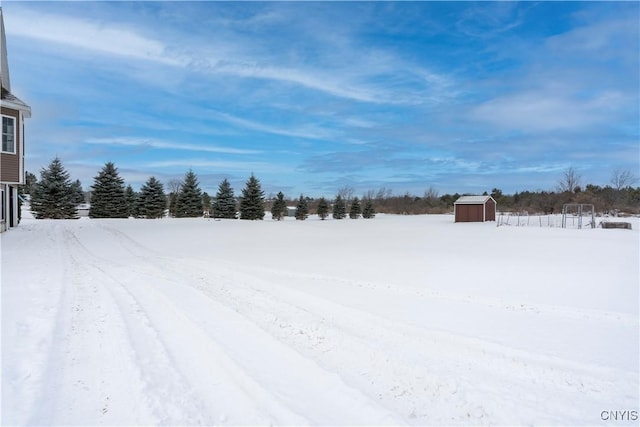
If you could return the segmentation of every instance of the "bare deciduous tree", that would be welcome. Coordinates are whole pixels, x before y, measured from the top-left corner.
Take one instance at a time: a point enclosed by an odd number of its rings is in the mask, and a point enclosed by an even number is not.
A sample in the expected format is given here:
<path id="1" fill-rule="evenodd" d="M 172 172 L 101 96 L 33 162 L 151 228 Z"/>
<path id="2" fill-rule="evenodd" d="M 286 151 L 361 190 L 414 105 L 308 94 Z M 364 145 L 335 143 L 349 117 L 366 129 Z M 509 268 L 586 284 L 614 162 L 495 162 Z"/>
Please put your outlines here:
<path id="1" fill-rule="evenodd" d="M 177 194 L 181 190 L 182 182 L 180 179 L 175 179 L 175 178 L 168 181 L 167 187 L 169 191 L 169 193 Z"/>
<path id="2" fill-rule="evenodd" d="M 581 176 L 574 167 L 570 167 L 563 171 L 563 175 L 558 184 L 560 192 L 574 192 L 575 189 L 580 186 Z"/>
<path id="3" fill-rule="evenodd" d="M 351 200 L 353 199 L 354 190 L 353 187 L 347 185 L 338 189 L 338 195 L 342 197 L 342 198 L 345 202 L 346 207 L 347 211 L 350 207 Z"/>
<path id="4" fill-rule="evenodd" d="M 631 171 L 627 170 L 615 169 L 612 174 L 611 183 L 614 189 L 618 190 L 618 191 L 631 185 L 636 182 L 637 179 Z"/>
<path id="5" fill-rule="evenodd" d="M 381 187 L 377 192 L 375 198 L 377 200 L 383 200 L 383 199 L 391 197 L 392 191 L 392 190 L 385 187 Z"/>
<path id="6" fill-rule="evenodd" d="M 429 186 L 429 187 L 424 193 L 424 198 L 427 204 L 431 207 L 435 206 L 439 201 L 439 192 L 433 186 Z"/>
<path id="7" fill-rule="evenodd" d="M 343 199 L 348 200 L 349 200 L 353 197 L 354 191 L 353 187 L 347 185 L 338 189 L 338 195 L 340 195 Z"/>
<path id="8" fill-rule="evenodd" d="M 375 199 L 376 195 L 376 191 L 371 189 L 365 192 L 362 197 L 364 201 L 365 200 L 371 200 Z"/>
<path id="9" fill-rule="evenodd" d="M 432 186 L 428 186 L 430 187 L 424 192 L 424 198 L 430 200 L 435 200 L 439 198 L 439 191 Z"/>

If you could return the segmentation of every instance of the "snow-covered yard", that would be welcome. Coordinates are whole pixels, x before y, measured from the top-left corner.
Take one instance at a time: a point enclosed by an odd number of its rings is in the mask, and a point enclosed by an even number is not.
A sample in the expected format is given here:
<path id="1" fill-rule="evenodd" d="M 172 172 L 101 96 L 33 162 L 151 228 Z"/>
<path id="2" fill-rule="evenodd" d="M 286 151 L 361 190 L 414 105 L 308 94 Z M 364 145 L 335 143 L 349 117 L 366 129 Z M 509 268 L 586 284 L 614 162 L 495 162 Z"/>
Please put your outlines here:
<path id="1" fill-rule="evenodd" d="M 372 220 L 243 221 L 203 219 L 37 221 L 26 217 L 19 227 L 1 235 L 2 319 L 2 425 L 240 425 L 497 425 L 634 425 L 638 407 L 639 317 L 639 220 L 632 218 L 633 230 L 497 227 L 493 224 L 454 224 L 452 216 L 379 216 Z"/>

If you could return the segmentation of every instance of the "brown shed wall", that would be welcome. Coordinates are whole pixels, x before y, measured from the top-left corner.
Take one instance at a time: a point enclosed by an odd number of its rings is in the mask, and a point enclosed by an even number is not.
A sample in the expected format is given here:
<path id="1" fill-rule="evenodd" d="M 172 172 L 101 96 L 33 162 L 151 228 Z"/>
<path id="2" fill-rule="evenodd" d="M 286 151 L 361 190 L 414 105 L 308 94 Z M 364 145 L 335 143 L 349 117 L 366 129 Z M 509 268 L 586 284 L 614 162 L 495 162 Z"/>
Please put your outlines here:
<path id="1" fill-rule="evenodd" d="M 18 111 L 2 107 L 1 110 L 1 114 L 3 115 L 15 117 L 16 121 L 16 154 L 0 153 L 0 181 L 5 182 L 17 183 L 22 181 L 20 174 L 20 159 L 22 155 L 20 143 L 21 139 L 22 124 L 20 123 Z"/>
<path id="2" fill-rule="evenodd" d="M 483 205 L 481 204 L 476 205 L 468 204 L 460 204 L 456 205 L 456 209 L 455 222 L 483 222 Z"/>

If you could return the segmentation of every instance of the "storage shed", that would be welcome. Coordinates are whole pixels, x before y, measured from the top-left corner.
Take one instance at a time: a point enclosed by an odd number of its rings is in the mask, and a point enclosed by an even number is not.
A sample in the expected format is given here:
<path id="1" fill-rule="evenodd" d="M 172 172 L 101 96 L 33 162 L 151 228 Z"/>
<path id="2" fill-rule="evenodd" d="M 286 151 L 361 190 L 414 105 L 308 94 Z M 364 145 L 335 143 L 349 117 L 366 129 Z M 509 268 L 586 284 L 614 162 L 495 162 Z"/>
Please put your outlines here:
<path id="1" fill-rule="evenodd" d="M 297 207 L 295 206 L 287 206 L 286 209 L 286 216 L 291 217 L 295 217 L 297 209 Z"/>
<path id="2" fill-rule="evenodd" d="M 454 202 L 454 206 L 455 222 L 476 222 L 495 221 L 496 217 L 496 202 L 492 197 L 487 195 L 488 196 L 463 196 Z"/>

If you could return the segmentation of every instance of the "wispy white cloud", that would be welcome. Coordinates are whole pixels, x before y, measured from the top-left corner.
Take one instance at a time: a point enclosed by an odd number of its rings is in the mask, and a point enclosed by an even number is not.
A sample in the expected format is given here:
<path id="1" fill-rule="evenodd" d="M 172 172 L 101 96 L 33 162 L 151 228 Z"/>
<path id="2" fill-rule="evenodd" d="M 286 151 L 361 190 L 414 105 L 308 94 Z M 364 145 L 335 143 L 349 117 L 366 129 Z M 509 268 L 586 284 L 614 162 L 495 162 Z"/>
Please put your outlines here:
<path id="1" fill-rule="evenodd" d="M 496 98 L 481 104 L 471 111 L 471 117 L 477 120 L 491 124 L 505 130 L 532 131 L 545 131 L 563 129 L 572 129 L 591 124 L 594 117 L 586 110 L 568 99 L 555 96 L 547 96 L 537 92 L 533 93 L 529 92 Z"/>
<path id="2" fill-rule="evenodd" d="M 472 37 L 486 38 L 494 37 L 520 26 L 523 21 L 523 13 L 518 3 L 512 2 L 480 2 L 473 5 L 466 9 L 456 24 L 458 30 Z"/>
<path id="3" fill-rule="evenodd" d="M 517 166 L 513 168 L 507 171 L 521 174 L 538 173 L 559 173 L 565 170 L 572 165 L 566 163 L 554 163 L 534 165 L 524 166 Z"/>
<path id="4" fill-rule="evenodd" d="M 388 51 L 370 48 L 347 42 L 340 38 L 341 42 L 334 51 L 322 47 L 324 56 L 332 56 L 331 62 L 321 61 L 315 63 L 294 61 L 283 52 L 263 52 L 254 47 L 255 40 L 244 38 L 232 29 L 224 35 L 224 39 L 215 39 L 203 45 L 201 40 L 192 39 L 186 34 L 181 34 L 180 41 L 151 37 L 128 25 L 87 18 L 79 18 L 25 8 L 18 8 L 7 22 L 7 31 L 10 35 L 26 37 L 43 42 L 66 46 L 66 53 L 77 56 L 89 51 L 98 54 L 148 61 L 190 70 L 205 72 L 215 76 L 230 76 L 247 79 L 258 79 L 298 86 L 336 97 L 361 102 L 377 104 L 412 104 L 438 101 L 442 96 L 446 77 L 430 71 L 425 71 L 417 64 L 412 64 Z M 255 15 L 256 21 L 263 24 L 280 20 L 274 12 Z M 383 82 L 393 80 L 395 84 L 399 79 L 408 81 L 413 88 L 387 88 Z M 424 88 L 416 88 L 414 79 L 423 80 Z M 447 83 L 446 88 L 453 87 Z"/>
<path id="5" fill-rule="evenodd" d="M 639 43 L 638 38 L 639 29 L 637 16 L 629 15 L 610 19 L 586 23 L 564 33 L 550 37 L 547 41 L 547 47 L 561 54 L 568 54 L 572 56 L 588 54 L 596 54 L 600 56 L 591 58 L 596 60 L 613 56 L 623 56 L 633 60 L 638 58 L 625 49 L 635 45 L 637 47 Z M 623 49 L 614 49 L 618 47 Z"/>
<path id="6" fill-rule="evenodd" d="M 152 61 L 172 65 L 181 65 L 181 61 L 177 59 L 167 52 L 166 46 L 160 41 L 146 37 L 135 31 L 126 27 L 88 19 L 81 19 L 63 15 L 44 13 L 26 9 L 17 9 L 6 22 L 6 30 L 9 36 L 20 36 L 38 40 L 44 42 L 55 43 L 98 53 Z"/>
<path id="7" fill-rule="evenodd" d="M 597 128 L 611 124 L 612 116 L 623 112 L 629 107 L 633 108 L 634 97 L 615 91 L 604 91 L 586 96 L 582 93 L 566 93 L 559 92 L 555 84 L 537 91 L 531 91 L 513 92 L 479 104 L 470 111 L 470 118 L 495 126 L 501 130 L 510 130 L 528 132 L 545 132 L 557 130 L 573 131 L 583 133 L 590 129 Z"/>
<path id="8" fill-rule="evenodd" d="M 380 104 L 414 104 L 418 102 L 415 92 L 408 91 L 401 93 L 387 90 L 379 85 L 367 82 L 380 78 L 365 67 L 359 68 L 346 68 L 340 69 L 334 68 L 329 71 L 322 67 L 309 67 L 278 65 L 272 64 L 280 60 L 276 58 L 264 58 L 259 61 L 245 61 L 241 59 L 230 58 L 225 60 L 196 58 L 188 60 L 184 60 L 185 64 L 189 64 L 197 69 L 216 75 L 226 75 L 244 78 L 258 79 L 278 82 L 291 85 L 299 86 L 336 97 L 361 102 Z"/>
<path id="9" fill-rule="evenodd" d="M 202 46 L 192 49 L 170 50 L 166 42 L 145 36 L 135 30 L 122 25 L 95 20 L 78 18 L 26 9 L 18 9 L 7 22 L 7 32 L 12 36 L 21 36 L 45 42 L 68 46 L 68 53 L 73 54 L 75 49 L 106 55 L 150 61 L 183 68 L 205 70 L 213 74 L 230 75 L 243 78 L 263 79 L 297 85 L 339 97 L 363 102 L 384 103 L 403 103 L 402 99 L 385 92 L 379 88 L 351 81 L 346 73 L 329 72 L 319 69 L 294 67 L 277 64 L 281 61 L 275 56 L 256 55 L 250 46 L 244 45 L 241 40 L 234 42 L 215 42 L 213 48 Z"/>
<path id="10" fill-rule="evenodd" d="M 586 136 L 596 130 L 615 127 L 619 123 L 634 118 L 637 124 L 638 106 L 639 73 L 638 52 L 640 48 L 640 29 L 637 22 L 637 16 L 625 16 L 616 12 L 613 17 L 601 17 L 588 13 L 588 19 L 581 20 L 569 30 L 540 39 L 540 43 L 509 51 L 512 58 L 522 62 L 517 74 L 497 74 L 490 79 L 493 89 L 490 98 L 478 102 L 470 107 L 470 118 L 494 126 L 496 131 L 515 130 L 530 133 L 557 131 L 568 131 Z"/>
<path id="11" fill-rule="evenodd" d="M 248 149 L 241 149 L 211 145 L 199 145 L 186 143 L 165 141 L 149 138 L 127 137 L 116 137 L 112 138 L 89 138 L 84 141 L 89 144 L 146 147 L 160 149 L 187 151 L 193 151 L 217 153 L 232 154 L 259 154 L 263 151 Z"/>
<path id="12" fill-rule="evenodd" d="M 336 133 L 334 130 L 320 127 L 316 125 L 298 126 L 293 126 L 287 128 L 270 125 L 239 117 L 226 113 L 212 110 L 210 113 L 212 117 L 238 127 L 273 134 L 300 138 L 330 140 L 336 137 Z"/>
<path id="13" fill-rule="evenodd" d="M 143 165 L 146 168 L 155 168 L 159 169 L 168 168 L 203 168 L 220 170 L 246 172 L 251 171 L 258 173 L 263 173 L 292 172 L 292 168 L 271 162 L 250 161 L 246 162 L 238 161 L 212 160 L 192 159 L 178 159 L 174 160 L 169 160 L 148 162 Z"/>

